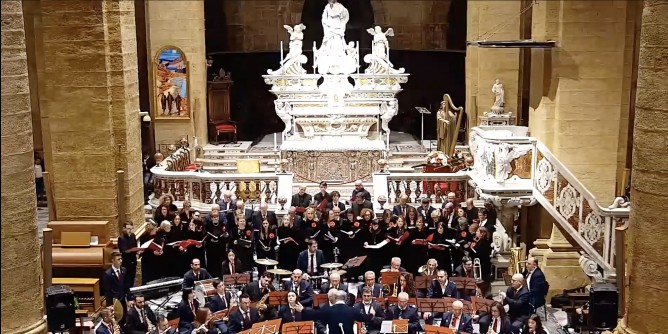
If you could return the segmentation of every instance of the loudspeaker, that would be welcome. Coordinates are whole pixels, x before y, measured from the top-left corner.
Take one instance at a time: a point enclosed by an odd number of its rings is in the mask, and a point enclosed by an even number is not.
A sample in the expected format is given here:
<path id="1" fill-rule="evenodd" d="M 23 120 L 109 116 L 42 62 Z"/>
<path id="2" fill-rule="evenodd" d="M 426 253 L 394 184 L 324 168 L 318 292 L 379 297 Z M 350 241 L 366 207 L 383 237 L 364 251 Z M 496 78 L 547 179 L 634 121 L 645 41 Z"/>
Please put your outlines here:
<path id="1" fill-rule="evenodd" d="M 590 301 L 589 310 L 593 328 L 609 329 L 614 329 L 617 325 L 619 291 L 615 285 L 606 283 L 594 283 L 590 290 Z"/>
<path id="2" fill-rule="evenodd" d="M 47 322 L 48 330 L 53 333 L 70 331 L 69 330 L 75 328 L 75 300 L 73 291 L 70 287 L 62 285 L 58 285 L 47 288 L 46 293 L 46 304 Z"/>

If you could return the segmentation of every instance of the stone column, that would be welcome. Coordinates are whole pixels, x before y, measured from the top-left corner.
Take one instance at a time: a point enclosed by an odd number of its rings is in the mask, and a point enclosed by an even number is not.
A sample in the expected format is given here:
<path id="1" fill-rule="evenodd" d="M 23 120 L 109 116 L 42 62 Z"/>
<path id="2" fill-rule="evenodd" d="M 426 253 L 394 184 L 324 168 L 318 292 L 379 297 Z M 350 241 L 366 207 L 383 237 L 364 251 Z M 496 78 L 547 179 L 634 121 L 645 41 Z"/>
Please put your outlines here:
<path id="1" fill-rule="evenodd" d="M 600 205 L 607 206 L 614 198 L 617 178 L 626 166 L 618 161 L 626 153 L 626 146 L 632 64 L 635 11 L 630 2 L 621 1 L 554 0 L 534 4 L 532 16 L 532 38 L 536 40 L 557 40 L 557 47 L 550 50 L 533 50 L 532 55 L 531 88 L 529 128 L 531 135 L 543 141 L 558 158 L 596 197 Z"/>
<path id="2" fill-rule="evenodd" d="M 184 137 L 190 137 L 191 146 L 195 146 L 192 139 L 196 135 L 199 147 L 208 143 L 207 132 L 207 79 L 206 50 L 204 24 L 204 1 L 194 0 L 187 1 L 173 0 L 167 6 L 162 1 L 146 1 L 147 43 L 149 59 L 149 80 L 150 87 L 155 87 L 155 80 L 153 76 L 153 64 L 158 51 L 164 47 L 170 46 L 179 48 L 183 51 L 188 62 L 188 90 L 192 116 L 190 120 L 168 121 L 155 120 L 155 140 L 157 148 L 162 144 L 174 144 Z M 158 110 L 155 99 L 151 99 L 151 110 Z M 151 116 L 156 120 L 155 114 Z M 224 35 L 217 38 L 225 38 Z"/>
<path id="3" fill-rule="evenodd" d="M 620 328 L 622 333 L 665 333 L 668 326 L 668 321 L 665 314 L 665 279 L 668 275 L 668 267 L 662 264 L 668 242 L 668 230 L 656 227 L 653 222 L 663 220 L 668 214 L 666 203 L 668 196 L 668 179 L 665 174 L 668 163 L 668 99 L 666 91 L 668 72 L 668 7 L 668 1 L 646 0 L 643 12 L 641 33 L 634 132 L 631 201 L 632 207 L 628 232 L 627 280 L 628 288 L 625 315 Z"/>
<path id="4" fill-rule="evenodd" d="M 44 311 L 40 246 L 37 240 L 36 201 L 33 162 L 33 146 L 30 96 L 22 5 L 21 1 L 11 0 L 1 2 L 2 22 L 2 111 L 2 149 L 1 158 L 2 170 L 1 174 L 2 190 L 2 274 L 5 278 L 2 282 L 1 333 L 46 333 L 46 324 L 43 318 Z"/>
<path id="5" fill-rule="evenodd" d="M 465 63 L 466 73 L 466 105 L 469 127 L 478 126 L 478 117 L 489 111 L 494 101 L 494 96 L 491 90 L 496 78 L 501 80 L 504 86 L 505 94 L 505 111 L 517 115 L 517 102 L 519 78 L 519 49 L 504 49 L 468 47 Z M 522 0 L 509 0 L 503 1 L 493 0 L 467 1 L 467 40 L 472 41 L 483 39 L 494 40 L 516 40 L 520 38 L 520 21 L 518 15 L 522 9 Z"/>
<path id="6" fill-rule="evenodd" d="M 109 0 L 86 1 L 41 1 L 43 55 L 45 59 L 40 75 L 40 103 L 47 165 L 54 181 L 54 202 L 58 220 L 111 220 L 110 231 L 115 236 L 117 215 L 124 214 L 136 223 L 144 221 L 140 127 L 134 5 L 133 1 Z M 116 206 L 117 189 L 116 172 L 119 168 L 125 171 L 125 199 L 127 211 L 119 213 Z"/>

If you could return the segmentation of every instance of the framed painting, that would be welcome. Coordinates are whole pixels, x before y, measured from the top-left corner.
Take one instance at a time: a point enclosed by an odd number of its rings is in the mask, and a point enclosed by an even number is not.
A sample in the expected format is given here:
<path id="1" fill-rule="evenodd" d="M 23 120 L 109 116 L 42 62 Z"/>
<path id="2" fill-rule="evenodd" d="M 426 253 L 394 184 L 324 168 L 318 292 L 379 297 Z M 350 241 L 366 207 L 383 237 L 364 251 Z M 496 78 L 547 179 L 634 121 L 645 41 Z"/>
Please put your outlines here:
<path id="1" fill-rule="evenodd" d="M 190 119 L 191 115 L 191 109 L 189 97 L 189 65 L 186 57 L 182 50 L 173 46 L 165 46 L 158 51 L 154 59 L 153 66 L 155 88 L 154 99 L 155 119 Z"/>

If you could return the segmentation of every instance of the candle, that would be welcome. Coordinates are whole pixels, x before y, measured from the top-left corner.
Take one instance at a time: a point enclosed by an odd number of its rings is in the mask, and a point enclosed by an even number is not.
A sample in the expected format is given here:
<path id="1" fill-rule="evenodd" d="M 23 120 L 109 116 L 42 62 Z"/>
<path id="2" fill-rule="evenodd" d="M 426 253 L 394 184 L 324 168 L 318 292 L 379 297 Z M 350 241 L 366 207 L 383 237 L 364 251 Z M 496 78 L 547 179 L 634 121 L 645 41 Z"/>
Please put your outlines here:
<path id="1" fill-rule="evenodd" d="M 280 62 L 282 66 L 284 58 L 283 42 L 284 41 L 280 41 Z"/>
<path id="2" fill-rule="evenodd" d="M 277 150 L 277 135 L 275 131 L 273 135 L 274 139 L 274 150 Z"/>

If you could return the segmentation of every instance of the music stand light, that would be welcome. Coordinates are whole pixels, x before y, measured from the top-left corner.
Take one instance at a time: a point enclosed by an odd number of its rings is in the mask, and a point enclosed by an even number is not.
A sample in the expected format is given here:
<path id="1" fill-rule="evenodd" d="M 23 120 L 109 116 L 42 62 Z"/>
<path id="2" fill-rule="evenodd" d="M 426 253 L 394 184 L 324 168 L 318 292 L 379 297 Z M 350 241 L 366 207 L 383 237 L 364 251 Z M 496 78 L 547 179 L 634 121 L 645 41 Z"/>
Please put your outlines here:
<path id="1" fill-rule="evenodd" d="M 310 334 L 314 333 L 314 321 L 302 321 L 300 322 L 296 322 L 286 323 L 282 325 L 282 329 L 281 334 Z"/>

